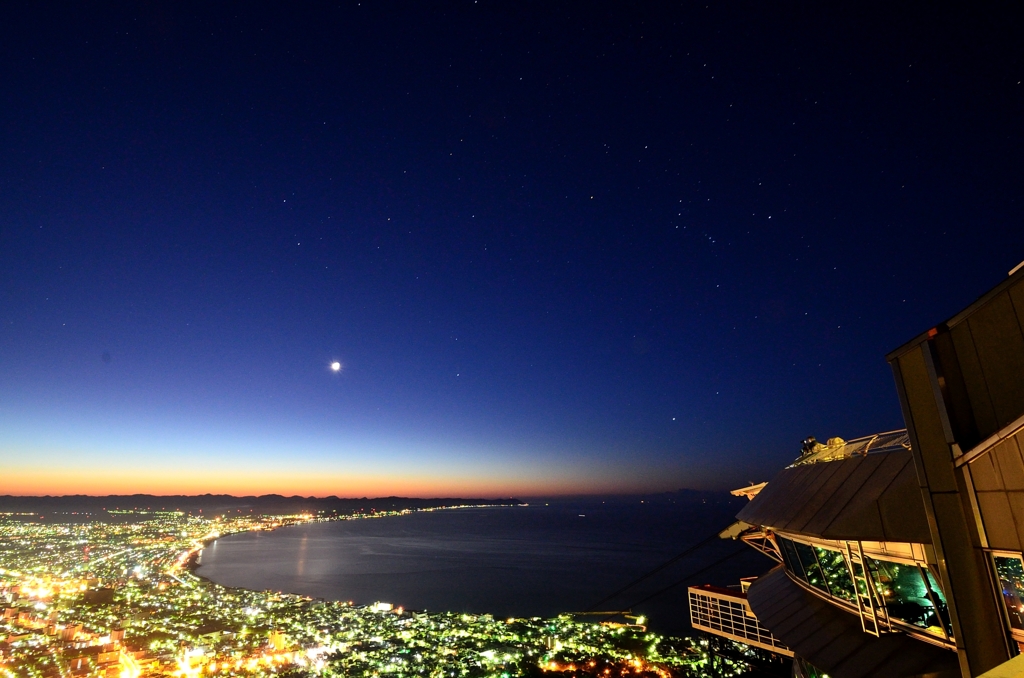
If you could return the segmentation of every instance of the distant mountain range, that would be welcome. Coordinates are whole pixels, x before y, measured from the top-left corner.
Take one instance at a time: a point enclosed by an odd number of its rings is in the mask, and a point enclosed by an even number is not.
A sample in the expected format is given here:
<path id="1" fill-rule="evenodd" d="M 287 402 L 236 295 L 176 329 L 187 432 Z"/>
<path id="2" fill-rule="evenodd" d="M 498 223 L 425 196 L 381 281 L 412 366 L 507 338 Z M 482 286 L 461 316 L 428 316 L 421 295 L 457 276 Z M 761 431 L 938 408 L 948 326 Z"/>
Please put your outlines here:
<path id="1" fill-rule="evenodd" d="M 180 495 L 162 496 L 137 494 L 101 496 L 76 495 L 56 496 L 22 496 L 0 495 L 0 513 L 103 513 L 120 510 L 181 511 L 207 514 L 234 513 L 287 514 L 307 512 L 344 513 L 420 509 L 460 505 L 504 505 L 521 503 L 518 499 L 446 498 L 423 499 L 402 497 L 358 498 L 284 496 L 273 494 L 257 496 L 241 496 L 204 494 L 193 496 Z"/>
<path id="2" fill-rule="evenodd" d="M 215 515 L 227 513 L 286 514 L 313 512 L 348 514 L 355 512 L 374 512 L 470 505 L 492 506 L 524 503 L 518 498 L 421 498 L 399 497 L 357 498 L 285 496 L 274 494 L 255 496 L 235 496 L 223 494 L 183 495 L 160 495 L 135 494 L 101 496 L 79 495 L 49 496 L 22 496 L 0 495 L 0 513 L 20 513 L 59 514 L 74 513 L 97 514 L 120 510 L 177 511 Z M 629 504 L 639 501 L 655 504 L 691 504 L 742 505 L 746 500 L 730 496 L 727 492 L 681 489 L 674 491 L 649 494 L 614 495 L 603 497 L 610 504 L 622 503 Z M 539 501 L 572 502 L 572 497 L 554 497 Z M 524 501 L 537 502 L 536 497 Z"/>
<path id="3" fill-rule="evenodd" d="M 643 494 L 618 495 L 607 498 L 607 503 L 611 504 L 620 503 L 632 503 L 638 501 L 654 504 L 707 504 L 731 506 L 744 504 L 747 500 L 732 496 L 729 492 L 688 489 L 682 489 L 658 493 Z"/>

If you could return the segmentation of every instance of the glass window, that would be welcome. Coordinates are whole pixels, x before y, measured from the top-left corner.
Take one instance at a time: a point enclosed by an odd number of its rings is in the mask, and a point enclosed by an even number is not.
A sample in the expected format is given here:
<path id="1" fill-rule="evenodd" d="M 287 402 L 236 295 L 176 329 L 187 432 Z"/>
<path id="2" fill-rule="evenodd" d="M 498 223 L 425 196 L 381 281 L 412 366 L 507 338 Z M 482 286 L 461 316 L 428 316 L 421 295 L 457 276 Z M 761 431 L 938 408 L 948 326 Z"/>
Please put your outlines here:
<path id="1" fill-rule="evenodd" d="M 800 678 L 828 678 L 828 674 L 814 666 L 799 656 L 795 656 L 793 660 L 793 676 Z"/>
<path id="2" fill-rule="evenodd" d="M 799 542 L 793 542 L 806 576 L 806 581 L 812 586 L 828 594 L 829 592 L 825 582 L 825 577 L 818 564 L 813 547 Z"/>
<path id="3" fill-rule="evenodd" d="M 854 601 L 854 589 L 846 559 L 840 551 L 818 547 L 813 547 L 825 577 L 828 588 L 833 596 L 850 601 Z"/>
<path id="4" fill-rule="evenodd" d="M 1018 556 L 994 556 L 995 569 L 1000 583 L 1003 603 L 1011 626 L 1014 630 L 1024 631 L 1024 604 L 1022 600 L 1024 596 L 1024 565 Z"/>
<path id="5" fill-rule="evenodd" d="M 890 619 L 914 625 L 938 636 L 953 638 L 946 598 L 936 576 L 929 568 L 915 564 L 907 564 L 867 557 L 866 561 L 875 593 L 876 605 L 885 608 Z M 854 582 L 846 555 L 842 550 L 805 544 L 775 535 L 786 567 L 793 574 L 827 595 L 850 602 L 857 601 L 855 591 L 859 589 L 862 597 L 868 595 L 863 577 Z M 1000 558 L 997 562 L 1008 608 L 1015 628 L 1024 632 L 1024 564 L 1020 558 Z"/>
<path id="6" fill-rule="evenodd" d="M 784 558 L 787 569 L 799 578 L 806 580 L 800 561 L 793 542 L 788 539 L 776 536 Z"/>
<path id="7" fill-rule="evenodd" d="M 940 615 L 932 601 L 929 590 L 919 566 L 869 558 L 869 566 L 875 588 L 882 600 L 890 619 L 899 620 L 928 630 L 939 635 L 943 635 L 943 624 Z"/>
<path id="8" fill-rule="evenodd" d="M 953 634 L 952 627 L 945 595 L 942 589 L 938 578 L 932 570 L 930 565 L 922 568 L 925 574 L 927 583 L 932 594 L 932 598 L 938 607 L 937 611 L 942 622 L 946 629 L 948 635 L 952 640 Z"/>

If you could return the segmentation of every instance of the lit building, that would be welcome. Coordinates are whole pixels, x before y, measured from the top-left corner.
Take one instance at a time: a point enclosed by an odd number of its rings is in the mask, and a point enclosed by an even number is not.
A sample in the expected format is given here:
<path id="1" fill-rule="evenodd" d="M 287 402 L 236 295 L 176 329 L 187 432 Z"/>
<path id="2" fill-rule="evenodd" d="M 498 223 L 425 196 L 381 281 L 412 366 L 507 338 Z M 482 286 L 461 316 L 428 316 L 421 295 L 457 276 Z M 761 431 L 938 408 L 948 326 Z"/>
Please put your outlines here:
<path id="1" fill-rule="evenodd" d="M 763 632 L 794 654 L 794 676 L 826 674 L 834 678 L 933 676 L 939 678 L 1024 675 L 1024 465 L 1024 269 L 1017 267 L 1008 279 L 951 319 L 931 329 L 889 355 L 907 429 L 853 440 L 805 441 L 801 456 L 767 483 L 735 491 L 751 500 L 737 516 L 739 523 L 723 534 L 744 540 L 779 563 L 749 586 L 745 603 L 756 618 L 757 637 Z M 705 614 L 695 626 L 719 635 L 742 636 L 724 622 L 738 611 L 691 599 Z"/>
<path id="2" fill-rule="evenodd" d="M 780 564 L 749 586 L 748 603 L 761 624 L 796 655 L 798 665 L 810 665 L 835 678 L 899 676 L 958 676 L 954 635 L 918 486 L 907 432 L 897 431 L 846 442 L 835 438 L 824 445 L 809 440 L 800 458 L 773 478 L 738 515 L 742 539 L 774 558 Z"/>

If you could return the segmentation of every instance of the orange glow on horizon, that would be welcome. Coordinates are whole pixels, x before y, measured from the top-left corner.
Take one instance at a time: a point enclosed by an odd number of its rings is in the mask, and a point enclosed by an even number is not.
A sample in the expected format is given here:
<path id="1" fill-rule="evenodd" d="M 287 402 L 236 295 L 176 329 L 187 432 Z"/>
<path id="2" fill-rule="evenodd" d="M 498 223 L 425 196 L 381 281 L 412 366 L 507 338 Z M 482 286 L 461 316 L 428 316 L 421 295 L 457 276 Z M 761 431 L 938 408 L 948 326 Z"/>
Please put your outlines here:
<path id="1" fill-rule="evenodd" d="M 539 479 L 475 477 L 376 475 L 242 469 L 236 472 L 164 469 L 103 470 L 88 468 L 62 469 L 16 469 L 6 469 L 0 482 L 0 493 L 18 496 L 67 495 L 128 495 L 132 494 L 177 495 L 222 494 L 238 496 L 274 494 L 293 496 L 383 497 L 387 496 L 489 498 L 520 496 L 546 496 L 629 492 L 633 489 L 611 480 L 558 477 L 551 476 Z"/>

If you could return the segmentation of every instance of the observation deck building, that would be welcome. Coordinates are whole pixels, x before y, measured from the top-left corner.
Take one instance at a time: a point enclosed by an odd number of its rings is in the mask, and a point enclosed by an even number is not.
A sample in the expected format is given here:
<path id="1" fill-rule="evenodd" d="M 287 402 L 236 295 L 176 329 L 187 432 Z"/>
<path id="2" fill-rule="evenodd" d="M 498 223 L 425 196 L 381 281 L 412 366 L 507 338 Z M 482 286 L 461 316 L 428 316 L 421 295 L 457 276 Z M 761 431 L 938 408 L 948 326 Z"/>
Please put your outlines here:
<path id="1" fill-rule="evenodd" d="M 774 559 L 777 565 L 751 583 L 743 596 L 730 591 L 732 606 L 713 605 L 698 598 L 702 587 L 691 587 L 691 615 L 697 627 L 743 641 L 744 634 L 761 641 L 758 647 L 792 653 L 795 676 L 827 675 L 833 678 L 976 677 L 1024 676 L 1024 416 L 1024 269 L 1017 267 L 1005 281 L 949 320 L 933 327 L 888 355 L 907 428 L 853 440 L 806 441 L 801 456 L 766 483 L 734 492 L 751 498 L 725 536 L 738 538 Z M 735 624 L 741 598 L 757 623 Z"/>

